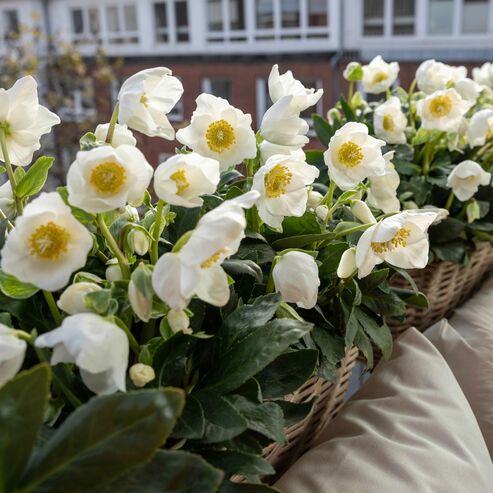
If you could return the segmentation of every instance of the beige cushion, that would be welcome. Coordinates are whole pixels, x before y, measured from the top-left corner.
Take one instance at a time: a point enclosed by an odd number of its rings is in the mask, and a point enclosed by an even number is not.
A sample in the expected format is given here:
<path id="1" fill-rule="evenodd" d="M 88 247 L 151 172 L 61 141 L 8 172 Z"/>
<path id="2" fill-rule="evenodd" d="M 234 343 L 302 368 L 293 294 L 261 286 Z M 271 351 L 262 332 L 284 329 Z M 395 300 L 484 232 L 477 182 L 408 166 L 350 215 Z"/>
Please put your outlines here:
<path id="1" fill-rule="evenodd" d="M 489 493 L 493 490 L 493 466 L 477 423 L 468 403 L 448 366 L 433 345 L 415 329 L 410 329 L 396 343 L 392 359 L 379 365 L 370 379 L 345 406 L 338 417 L 328 427 L 321 438 L 322 443 L 307 453 L 281 478 L 276 487 L 286 493 Z"/>
<path id="2" fill-rule="evenodd" d="M 455 312 L 448 324 L 445 320 L 428 329 L 425 334 L 438 349 L 449 365 L 464 393 L 475 415 L 493 459 L 493 278 L 470 300 Z"/>

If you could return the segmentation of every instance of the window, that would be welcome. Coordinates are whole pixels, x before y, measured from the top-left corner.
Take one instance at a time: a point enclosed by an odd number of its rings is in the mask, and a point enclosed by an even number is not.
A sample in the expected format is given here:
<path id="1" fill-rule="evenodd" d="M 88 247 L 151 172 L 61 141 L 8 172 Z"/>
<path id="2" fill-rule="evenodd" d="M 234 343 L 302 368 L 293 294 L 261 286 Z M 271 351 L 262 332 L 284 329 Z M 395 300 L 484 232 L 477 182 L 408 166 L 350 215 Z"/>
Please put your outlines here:
<path id="1" fill-rule="evenodd" d="M 211 94 L 215 96 L 220 97 L 227 100 L 231 102 L 232 85 L 231 80 L 224 78 L 220 78 L 207 78 L 203 80 L 203 92 Z"/>
<path id="2" fill-rule="evenodd" d="M 100 40 L 100 19 L 98 7 L 93 7 L 85 8 L 77 8 L 71 9 L 70 15 L 71 17 L 71 24 L 73 39 L 76 44 L 95 42 Z"/>
<path id="3" fill-rule="evenodd" d="M 224 30 L 223 23 L 222 0 L 208 0 L 208 27 L 209 31 L 220 31 Z"/>
<path id="4" fill-rule="evenodd" d="M 454 0 L 429 0 L 429 12 L 428 14 L 429 24 L 428 28 L 429 34 L 436 35 L 448 35 L 453 33 L 454 9 Z"/>
<path id="5" fill-rule="evenodd" d="M 244 0 L 230 0 L 229 5 L 230 27 L 231 31 L 238 30 L 245 30 L 245 15 Z"/>
<path id="6" fill-rule="evenodd" d="M 135 44 L 139 42 L 137 15 L 136 5 L 132 4 L 117 4 L 117 5 L 106 6 L 106 25 L 108 33 L 108 42 L 114 44 Z"/>
<path id="7" fill-rule="evenodd" d="M 328 19 L 327 0 L 308 0 L 308 26 L 313 27 L 319 27 L 328 25 Z"/>
<path id="8" fill-rule="evenodd" d="M 393 19 L 392 34 L 397 36 L 402 35 L 413 35 L 415 31 L 415 0 L 393 0 Z"/>
<path id="9" fill-rule="evenodd" d="M 274 26 L 274 13 L 273 0 L 256 0 L 256 27 L 259 29 L 272 29 Z"/>
<path id="10" fill-rule="evenodd" d="M 185 0 L 180 1 L 175 1 L 175 9 L 176 33 L 176 38 L 178 42 L 189 42 L 189 32 L 188 9 L 188 2 Z"/>
<path id="11" fill-rule="evenodd" d="M 208 29 L 209 33 L 208 40 L 214 42 L 220 42 L 225 40 L 232 41 L 242 41 L 246 40 L 246 35 L 245 31 L 246 27 L 245 12 L 245 0 L 208 0 L 207 4 L 208 10 Z"/>
<path id="12" fill-rule="evenodd" d="M 187 0 L 169 0 L 166 2 L 162 1 L 154 4 L 154 8 L 155 38 L 157 43 L 176 42 L 189 42 L 188 4 Z M 173 30 L 168 23 L 168 19 L 172 19 L 173 25 Z"/>
<path id="13" fill-rule="evenodd" d="M 10 40 L 17 39 L 19 35 L 20 31 L 18 14 L 17 10 L 10 9 L 3 11 L 3 16 L 4 38 L 6 40 Z"/>
<path id="14" fill-rule="evenodd" d="M 295 28 L 300 27 L 300 0 L 281 0 L 281 26 L 284 28 L 289 28 L 293 27 Z"/>
<path id="15" fill-rule="evenodd" d="M 483 33 L 488 32 L 488 24 L 490 4 L 489 0 L 463 0 L 462 25 L 462 33 Z"/>
<path id="16" fill-rule="evenodd" d="M 169 42 L 169 35 L 167 15 L 167 5 L 163 2 L 159 3 L 155 3 L 154 6 L 155 33 L 155 37 L 157 42 Z"/>
<path id="17" fill-rule="evenodd" d="M 384 0 L 364 0 L 363 25 L 363 32 L 364 36 L 382 36 L 384 33 Z"/>

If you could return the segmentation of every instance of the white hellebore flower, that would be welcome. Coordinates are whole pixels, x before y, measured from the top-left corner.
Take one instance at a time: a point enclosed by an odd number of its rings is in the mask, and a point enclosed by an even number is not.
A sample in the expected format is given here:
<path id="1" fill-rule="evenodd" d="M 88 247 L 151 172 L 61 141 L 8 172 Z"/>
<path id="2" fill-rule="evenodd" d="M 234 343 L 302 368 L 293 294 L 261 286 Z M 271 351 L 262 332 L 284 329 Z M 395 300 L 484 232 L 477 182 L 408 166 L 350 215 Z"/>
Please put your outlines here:
<path id="1" fill-rule="evenodd" d="M 372 177 L 369 182 L 367 198 L 367 202 L 370 206 L 381 210 L 386 214 L 400 211 L 400 202 L 397 196 L 397 190 L 400 184 L 400 177 L 391 161 L 395 152 L 392 151 L 387 153 L 383 156 L 386 162 L 385 175 Z"/>
<path id="2" fill-rule="evenodd" d="M 7 218 L 12 219 L 15 217 L 16 213 L 15 199 L 14 198 L 10 181 L 6 181 L 5 183 L 0 186 L 0 210 L 4 213 Z"/>
<path id="3" fill-rule="evenodd" d="M 493 88 L 493 63 L 487 62 L 480 67 L 473 68 L 472 72 L 473 78 L 476 82 L 482 86 L 487 86 L 485 87 Z"/>
<path id="4" fill-rule="evenodd" d="M 467 70 L 464 66 L 457 67 L 438 62 L 433 59 L 429 59 L 421 63 L 416 72 L 416 80 L 418 89 L 427 94 L 431 94 L 437 91 L 446 89 L 449 84 L 455 83 L 460 80 L 466 78 L 467 74 Z"/>
<path id="5" fill-rule="evenodd" d="M 151 366 L 140 363 L 136 363 L 130 367 L 129 372 L 129 376 L 132 382 L 135 386 L 140 388 L 145 386 L 148 383 L 155 379 L 155 371 Z"/>
<path id="6" fill-rule="evenodd" d="M 79 367 L 81 376 L 84 383 L 91 391 L 99 395 L 103 395 L 126 390 L 125 378 L 129 353 L 129 344 L 126 334 L 118 326 L 97 314 L 89 313 L 81 313 L 65 318 L 60 327 L 39 336 L 35 342 L 35 346 L 43 348 L 53 348 L 53 353 L 51 359 L 51 366 L 60 363 L 74 363 Z"/>
<path id="7" fill-rule="evenodd" d="M 78 282 L 67 287 L 62 294 L 57 302 L 58 307 L 63 311 L 71 315 L 78 313 L 83 313 L 92 311 L 85 306 L 85 299 L 86 295 L 92 292 L 98 291 L 102 289 L 99 285 L 91 282 Z"/>
<path id="8" fill-rule="evenodd" d="M 235 165 L 239 164 L 245 159 L 250 159 L 256 157 L 256 140 L 255 135 L 251 127 L 252 121 L 251 115 L 245 114 L 240 110 L 230 105 L 227 100 L 205 93 L 198 96 L 196 100 L 197 106 L 192 116 L 190 125 L 178 131 L 176 136 L 177 140 L 199 154 L 220 161 L 221 171 L 225 171 Z"/>
<path id="9" fill-rule="evenodd" d="M 202 206 L 203 200 L 200 196 L 206 194 L 211 194 L 215 192 L 220 179 L 220 163 L 215 159 L 204 157 L 194 152 L 187 154 L 178 154 L 173 156 L 158 166 L 155 172 L 154 179 L 154 190 L 159 198 L 170 204 L 190 208 Z"/>
<path id="10" fill-rule="evenodd" d="M 487 108 L 474 113 L 468 125 L 468 139 L 470 147 L 482 146 L 489 140 L 493 139 L 493 109 Z"/>
<path id="11" fill-rule="evenodd" d="M 246 221 L 243 209 L 252 207 L 259 196 L 258 192 L 251 191 L 234 199 L 226 201 L 216 208 L 202 216 L 186 243 L 179 252 L 172 252 L 164 254 L 157 262 L 153 271 L 152 282 L 155 293 L 162 300 L 173 310 L 184 310 L 194 295 L 206 302 L 215 306 L 223 306 L 228 302 L 230 293 L 227 276 L 221 265 L 225 259 L 237 252 L 240 244 L 245 235 Z"/>
<path id="12" fill-rule="evenodd" d="M 374 123 L 375 135 L 389 144 L 402 144 L 406 143 L 406 138 L 405 131 L 407 124 L 407 119 L 401 109 L 400 100 L 396 97 L 392 95 L 387 101 L 376 108 L 374 112 Z"/>
<path id="13" fill-rule="evenodd" d="M 474 80 L 467 78 L 463 78 L 454 83 L 454 87 L 464 100 L 468 101 L 474 104 L 479 96 L 481 91 L 481 87 Z"/>
<path id="14" fill-rule="evenodd" d="M 260 192 L 260 197 L 256 204 L 260 218 L 269 226 L 278 230 L 282 229 L 282 222 L 286 216 L 300 217 L 306 212 L 308 193 L 307 186 L 312 184 L 319 174 L 319 170 L 314 166 L 309 165 L 303 160 L 299 160 L 290 156 L 274 155 L 257 171 L 253 178 L 252 190 Z"/>
<path id="15" fill-rule="evenodd" d="M 369 64 L 362 67 L 363 71 L 363 77 L 362 81 L 363 85 L 363 89 L 366 93 L 377 94 L 384 92 L 391 87 L 398 77 L 399 71 L 399 64 L 396 62 L 386 63 L 381 56 L 376 56 Z"/>
<path id="16" fill-rule="evenodd" d="M 78 152 L 75 160 L 70 167 L 67 176 L 67 186 L 70 204 L 91 213 L 98 213 L 110 211 L 125 206 L 129 202 L 138 201 L 142 198 L 150 183 L 153 173 L 153 169 L 140 150 L 133 146 L 127 145 L 122 145 L 116 148 L 104 146 L 85 151 Z"/>
<path id="17" fill-rule="evenodd" d="M 295 146 L 286 146 L 272 143 L 264 139 L 259 146 L 260 156 L 260 160 L 262 165 L 266 163 L 268 159 L 274 155 L 287 155 L 291 156 L 296 159 L 305 160 L 305 154 L 302 148 Z"/>
<path id="18" fill-rule="evenodd" d="M 60 123 L 59 117 L 40 104 L 38 99 L 37 84 L 34 78 L 29 75 L 16 81 L 14 85 L 8 90 L 0 88 L 0 127 L 5 135 L 7 149 L 12 164 L 19 166 L 26 166 L 31 163 L 34 152 L 40 149 L 40 142 L 41 136 L 49 132 L 53 126 Z M 0 160 L 5 161 L 2 150 L 0 148 Z"/>
<path id="19" fill-rule="evenodd" d="M 328 167 L 330 179 L 334 181 L 341 190 L 351 190 L 368 177 L 381 176 L 385 175 L 385 160 L 382 154 L 381 147 L 385 145 L 385 142 L 368 135 L 368 127 L 361 123 L 349 122 L 337 131 L 331 139 L 328 150 L 324 154 L 324 160 Z"/>
<path id="20" fill-rule="evenodd" d="M 447 186 L 452 189 L 455 196 L 461 201 L 466 201 L 473 197 L 478 190 L 480 185 L 485 186 L 491 184 L 491 173 L 485 172 L 479 164 L 471 160 L 465 160 L 454 167 L 447 180 Z"/>
<path id="21" fill-rule="evenodd" d="M 15 376 L 21 368 L 24 360 L 27 347 L 26 341 L 20 339 L 15 336 L 12 329 L 0 323 L 0 387 Z"/>
<path id="22" fill-rule="evenodd" d="M 354 247 L 348 249 L 342 254 L 337 270 L 337 276 L 341 279 L 346 279 L 350 277 L 357 271 L 356 260 L 356 250 Z"/>
<path id="23" fill-rule="evenodd" d="M 22 216 L 17 217 L 14 228 L 9 234 L 2 251 L 1 268 L 5 273 L 13 275 L 22 282 L 30 283 L 41 289 L 49 291 L 55 291 L 64 287 L 69 281 L 71 274 L 86 265 L 87 256 L 93 245 L 93 240 L 88 230 L 72 216 L 70 209 L 56 192 L 42 194 L 26 206 Z"/>
<path id="24" fill-rule="evenodd" d="M 118 96 L 119 106 L 118 122 L 151 137 L 161 137 L 168 140 L 174 140 L 175 132 L 167 117 L 170 112 L 182 96 L 183 92 L 183 86 L 179 79 L 173 76 L 171 70 L 165 67 L 158 67 L 140 71 L 132 76 L 123 83 Z"/>
<path id="25" fill-rule="evenodd" d="M 307 89 L 299 80 L 295 79 L 291 71 L 289 70 L 280 76 L 278 64 L 277 64 L 272 67 L 268 82 L 269 92 L 272 102 L 275 103 L 285 96 L 293 96 L 292 105 L 297 108 L 299 112 L 303 111 L 314 105 L 319 101 L 323 94 L 323 89 L 316 90 L 313 88 Z"/>
<path id="26" fill-rule="evenodd" d="M 438 212 L 432 211 L 405 211 L 382 220 L 365 231 L 359 239 L 356 249 L 356 262 L 358 269 L 358 277 L 362 278 L 370 274 L 375 266 L 385 261 L 396 267 L 407 269 L 416 268 L 424 268 L 428 262 L 429 242 L 427 232 L 428 228 L 435 220 Z"/>
<path id="27" fill-rule="evenodd" d="M 449 89 L 438 91 L 417 102 L 417 112 L 422 122 L 422 127 L 428 130 L 438 130 L 446 132 L 458 132 L 460 128 L 465 114 L 471 106 L 470 102 L 463 99 L 455 89 Z"/>
<path id="28" fill-rule="evenodd" d="M 122 145 L 129 145 L 136 146 L 137 141 L 133 134 L 129 129 L 127 125 L 120 124 L 116 124 L 114 129 L 114 133 L 112 138 L 111 145 L 116 148 Z M 96 128 L 94 133 L 98 141 L 106 142 L 106 140 L 110 124 L 106 123 L 107 124 L 99 124 Z"/>
<path id="29" fill-rule="evenodd" d="M 313 257 L 309 254 L 297 251 L 290 251 L 281 256 L 274 266 L 272 275 L 276 291 L 280 292 L 283 301 L 290 303 L 296 303 L 297 306 L 306 309 L 311 309 L 316 305 L 318 294 L 318 288 L 320 283 L 318 267 Z"/>

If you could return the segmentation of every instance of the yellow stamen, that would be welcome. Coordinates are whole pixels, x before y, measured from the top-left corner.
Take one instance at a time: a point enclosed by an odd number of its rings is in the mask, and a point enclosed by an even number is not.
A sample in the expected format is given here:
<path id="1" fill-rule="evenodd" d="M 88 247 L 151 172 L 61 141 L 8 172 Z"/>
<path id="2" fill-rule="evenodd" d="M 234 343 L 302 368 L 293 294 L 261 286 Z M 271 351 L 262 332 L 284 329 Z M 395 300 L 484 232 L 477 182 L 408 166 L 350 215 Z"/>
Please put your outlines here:
<path id="1" fill-rule="evenodd" d="M 209 125 L 206 132 L 206 140 L 209 148 L 214 152 L 221 153 L 232 147 L 235 143 L 235 129 L 225 120 L 218 120 Z"/>
<path id="2" fill-rule="evenodd" d="M 372 81 L 373 84 L 377 84 L 389 79 L 388 73 L 381 71 L 374 74 Z"/>
<path id="3" fill-rule="evenodd" d="M 287 166 L 280 164 L 276 164 L 264 177 L 264 183 L 265 193 L 268 198 L 277 198 L 285 194 L 287 187 L 290 183 L 292 179 L 292 174 Z"/>
<path id="4" fill-rule="evenodd" d="M 30 254 L 44 260 L 57 260 L 63 253 L 67 252 L 67 248 L 70 237 L 70 233 L 64 228 L 51 221 L 43 225 L 39 226 L 29 238 L 29 250 Z"/>
<path id="5" fill-rule="evenodd" d="M 444 117 L 449 114 L 452 109 L 452 102 L 451 98 L 447 95 L 438 95 L 431 100 L 429 104 L 429 110 L 433 117 L 438 118 Z"/>
<path id="6" fill-rule="evenodd" d="M 385 253 L 394 250 L 399 247 L 407 247 L 407 240 L 411 233 L 410 229 L 406 228 L 401 228 L 394 236 L 392 239 L 386 242 L 372 242 L 371 247 L 375 253 Z"/>
<path id="7" fill-rule="evenodd" d="M 125 183 L 127 178 L 125 169 L 122 165 L 111 161 L 102 163 L 96 166 L 92 171 L 90 179 L 90 182 L 101 195 L 109 195 L 117 193 Z"/>
<path id="8" fill-rule="evenodd" d="M 395 128 L 393 117 L 389 114 L 388 113 L 384 115 L 383 120 L 383 129 L 387 132 L 392 132 Z"/>
<path id="9" fill-rule="evenodd" d="M 340 163 L 347 167 L 351 168 L 356 166 L 360 164 L 364 157 L 361 147 L 352 141 L 348 141 L 341 145 L 338 151 L 338 159 Z"/>
<path id="10" fill-rule="evenodd" d="M 146 94 L 147 93 L 143 93 L 140 98 L 140 102 L 146 109 L 148 106 L 148 98 Z"/>
<path id="11" fill-rule="evenodd" d="M 176 185 L 177 189 L 176 193 L 178 194 L 176 195 L 182 195 L 184 191 L 188 189 L 190 187 L 190 183 L 188 182 L 186 177 L 185 170 L 183 169 L 179 169 L 174 172 L 174 173 L 170 175 L 170 179 L 174 181 Z"/>
<path id="12" fill-rule="evenodd" d="M 206 269 L 211 267 L 215 265 L 219 260 L 221 256 L 222 252 L 221 251 L 214 254 L 209 258 L 200 264 L 202 269 Z"/>

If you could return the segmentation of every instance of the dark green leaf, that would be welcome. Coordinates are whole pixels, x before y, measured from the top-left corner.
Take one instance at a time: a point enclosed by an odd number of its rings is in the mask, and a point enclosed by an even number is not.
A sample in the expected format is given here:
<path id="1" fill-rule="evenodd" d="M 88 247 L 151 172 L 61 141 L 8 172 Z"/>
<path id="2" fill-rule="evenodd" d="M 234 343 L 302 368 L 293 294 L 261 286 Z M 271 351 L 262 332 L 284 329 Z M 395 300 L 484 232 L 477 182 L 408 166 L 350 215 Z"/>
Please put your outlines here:
<path id="1" fill-rule="evenodd" d="M 437 224 L 430 227 L 429 232 L 430 240 L 433 245 L 437 243 L 446 243 L 452 240 L 456 240 L 464 231 L 465 227 L 465 223 L 457 219 L 449 217 Z"/>
<path id="2" fill-rule="evenodd" d="M 359 286 L 362 292 L 365 293 L 373 290 L 381 284 L 388 278 L 389 272 L 388 267 L 383 269 L 375 270 L 365 277 L 359 280 L 358 279 Z"/>
<path id="3" fill-rule="evenodd" d="M 334 132 L 331 126 L 327 120 L 318 115 L 312 115 L 313 122 L 313 126 L 318 138 L 322 144 L 327 148 L 329 144 Z"/>
<path id="4" fill-rule="evenodd" d="M 387 359 L 390 357 L 392 350 L 392 344 L 393 340 L 390 330 L 386 324 L 380 325 L 370 316 L 361 309 L 357 307 L 355 309 L 355 314 L 361 326 L 365 332 L 378 347 L 382 352 L 383 356 Z"/>
<path id="5" fill-rule="evenodd" d="M 273 242 L 272 247 L 279 251 L 291 248 L 302 248 L 316 242 L 328 240 L 334 237 L 334 232 L 326 232 L 328 233 L 312 234 L 307 234 L 296 236 L 289 237 L 280 239 Z"/>
<path id="6" fill-rule="evenodd" d="M 219 451 L 209 450 L 202 452 L 202 455 L 207 462 L 224 471 L 226 478 L 235 475 L 255 475 L 274 474 L 275 470 L 267 461 L 260 456 L 237 451 Z"/>
<path id="7" fill-rule="evenodd" d="M 240 275 L 248 275 L 252 277 L 259 283 L 261 283 L 263 279 L 263 275 L 262 270 L 256 263 L 251 260 L 230 259 L 226 260 L 222 263 L 222 266 L 227 273 L 233 277 Z"/>
<path id="8" fill-rule="evenodd" d="M 265 485 L 255 484 L 246 484 L 242 483 L 225 482 L 221 486 L 218 493 L 281 493 L 280 491 L 271 487 Z"/>
<path id="9" fill-rule="evenodd" d="M 171 437 L 175 438 L 198 439 L 204 435 L 205 429 L 205 425 L 204 412 L 200 403 L 192 394 L 187 397 L 184 410 L 172 432 Z"/>
<path id="10" fill-rule="evenodd" d="M 362 352 L 366 359 L 368 368 L 372 368 L 374 363 L 373 352 L 373 348 L 369 339 L 364 332 L 362 328 L 360 328 L 357 333 L 354 339 L 355 344 Z"/>
<path id="11" fill-rule="evenodd" d="M 465 246 L 462 240 L 452 241 L 442 244 L 433 244 L 432 249 L 433 253 L 442 261 L 447 261 L 455 263 L 462 263 L 465 257 Z"/>
<path id="12" fill-rule="evenodd" d="M 315 400 L 310 401 L 301 403 L 295 403 L 287 401 L 282 401 L 280 400 L 275 403 L 280 406 L 283 412 L 285 424 L 286 428 L 298 423 L 309 415 L 314 404 Z"/>
<path id="13" fill-rule="evenodd" d="M 312 212 L 307 211 L 303 216 L 299 217 L 288 217 L 284 220 L 282 225 L 283 229 L 283 235 L 288 237 L 292 236 L 310 234 L 319 234 L 323 231 L 319 222 L 318 222 L 316 214 Z"/>

